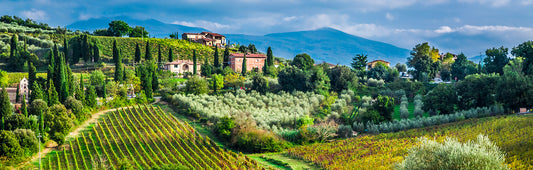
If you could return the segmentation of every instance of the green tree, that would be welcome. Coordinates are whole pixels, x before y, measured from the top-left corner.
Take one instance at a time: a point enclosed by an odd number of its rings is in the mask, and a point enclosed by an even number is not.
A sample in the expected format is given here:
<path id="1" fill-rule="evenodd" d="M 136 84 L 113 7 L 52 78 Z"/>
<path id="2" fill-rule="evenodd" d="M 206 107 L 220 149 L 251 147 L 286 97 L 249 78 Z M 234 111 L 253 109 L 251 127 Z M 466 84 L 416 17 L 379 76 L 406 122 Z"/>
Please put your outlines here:
<path id="1" fill-rule="evenodd" d="M 503 67 L 508 64 L 509 60 L 507 56 L 508 52 L 508 48 L 504 48 L 503 46 L 499 48 L 495 48 L 487 49 L 485 53 L 487 57 L 483 59 L 484 65 L 484 71 L 487 73 L 496 73 L 500 75 L 503 75 Z"/>
<path id="2" fill-rule="evenodd" d="M 161 45 L 162 44 L 159 44 L 158 49 L 158 63 L 159 65 L 162 61 Z"/>
<path id="3" fill-rule="evenodd" d="M 153 74 L 151 70 L 152 70 L 150 66 L 151 65 L 156 65 L 151 61 L 149 61 L 148 64 L 143 65 L 139 65 L 137 68 L 138 71 L 139 69 L 141 80 L 141 86 L 145 93 L 147 98 L 150 99 L 154 98 L 153 97 L 153 92 L 152 83 L 153 77 L 152 79 Z"/>
<path id="4" fill-rule="evenodd" d="M 71 69 L 68 65 L 66 65 L 67 71 L 68 88 L 68 93 L 72 95 L 75 93 L 76 89 L 75 81 L 74 76 Z"/>
<path id="5" fill-rule="evenodd" d="M 159 90 L 159 82 L 158 78 L 157 71 L 153 70 L 155 71 L 152 71 L 152 87 L 153 91 L 155 91 Z"/>
<path id="6" fill-rule="evenodd" d="M 48 102 L 49 106 L 56 105 L 54 104 L 58 104 L 60 103 L 59 100 L 58 94 L 56 90 L 55 91 L 55 87 L 53 81 L 51 81 L 49 86 L 48 89 Z"/>
<path id="7" fill-rule="evenodd" d="M 147 41 L 146 46 L 145 56 L 145 60 L 152 60 L 153 58 L 151 54 L 150 43 L 151 42 Z"/>
<path id="8" fill-rule="evenodd" d="M 85 105 L 92 108 L 96 107 L 97 102 L 96 98 L 97 98 L 96 92 L 94 86 L 88 86 L 88 89 L 86 91 L 85 97 L 86 95 Z"/>
<path id="9" fill-rule="evenodd" d="M 432 59 L 430 53 L 431 53 L 431 49 L 427 42 L 424 43 L 420 44 L 419 44 L 414 47 L 412 52 L 410 53 L 411 55 L 412 56 L 408 58 L 407 64 L 409 67 L 413 67 L 415 69 L 413 73 L 414 78 L 420 81 L 423 79 L 422 73 L 430 74 L 431 69 Z"/>
<path id="10" fill-rule="evenodd" d="M 309 81 L 311 76 L 308 72 L 304 71 L 301 69 L 294 67 L 289 67 L 284 69 L 279 73 L 278 77 L 278 81 L 284 91 L 291 92 L 294 90 L 301 91 L 309 91 L 312 87 L 312 82 Z"/>
<path id="11" fill-rule="evenodd" d="M 59 76 L 60 87 L 59 94 L 59 98 L 60 102 L 64 102 L 69 95 L 69 86 L 67 77 L 66 68 L 65 64 L 64 57 L 61 56 L 60 59 L 60 63 L 59 72 L 58 76 Z"/>
<path id="12" fill-rule="evenodd" d="M 123 80 L 123 72 L 122 57 L 119 50 L 116 48 L 116 44 L 114 44 L 113 53 L 114 56 L 113 57 L 115 60 L 115 77 L 114 77 L 116 82 L 119 82 Z"/>
<path id="13" fill-rule="evenodd" d="M 458 97 L 458 109 L 464 110 L 472 108 L 483 107 L 487 107 L 492 105 L 496 103 L 496 95 L 498 90 L 502 90 L 497 88 L 498 83 L 501 77 L 496 74 L 474 74 L 472 75 L 468 75 L 465 79 L 461 81 L 456 84 L 456 88 Z"/>
<path id="14" fill-rule="evenodd" d="M 26 101 L 26 97 L 24 94 L 21 102 L 22 103 L 21 106 L 20 111 L 21 109 L 22 114 L 26 116 L 27 118 L 28 114 Z"/>
<path id="15" fill-rule="evenodd" d="M 129 32 L 129 37 L 145 37 L 147 38 L 149 33 L 146 31 L 144 27 L 140 26 L 136 26 L 132 29 L 131 30 L 130 34 Z"/>
<path id="16" fill-rule="evenodd" d="M 215 46 L 214 58 L 214 62 L 213 65 L 215 68 L 216 69 L 220 67 L 219 55 L 218 50 L 218 46 Z"/>
<path id="17" fill-rule="evenodd" d="M 223 61 L 223 67 L 225 68 L 229 66 L 229 56 L 230 54 L 229 49 L 230 48 L 226 47 L 224 52 Z"/>
<path id="18" fill-rule="evenodd" d="M 70 112 L 67 112 L 67 109 L 61 104 L 57 104 L 50 107 L 48 112 L 44 114 L 45 119 L 44 120 L 45 126 L 50 128 L 49 134 L 51 135 L 51 139 L 55 141 L 60 145 L 64 143 L 65 138 L 68 134 L 69 133 L 72 126 L 72 121 L 71 117 L 72 117 Z"/>
<path id="19" fill-rule="evenodd" d="M 368 58 L 367 55 L 363 54 L 358 54 L 352 58 L 352 62 L 351 65 L 352 69 L 359 71 L 364 71 L 366 69 L 368 60 L 366 59 Z"/>
<path id="20" fill-rule="evenodd" d="M 126 22 L 119 20 L 114 20 L 116 21 L 111 21 L 109 24 L 109 28 L 106 30 L 108 31 L 108 35 L 117 37 L 121 37 L 127 35 L 129 35 L 132 30 L 132 29 Z"/>
<path id="21" fill-rule="evenodd" d="M 96 43 L 93 47 L 94 62 L 99 62 L 100 60 L 100 52 L 99 48 L 97 44 Z"/>
<path id="22" fill-rule="evenodd" d="M 252 90 L 254 90 L 262 94 L 264 94 L 269 91 L 269 88 L 268 79 L 258 74 L 252 78 Z"/>
<path id="23" fill-rule="evenodd" d="M 349 89 L 357 84 L 357 77 L 355 73 L 347 66 L 337 66 L 333 68 L 328 70 L 327 72 L 330 82 L 332 91 L 340 92 L 343 90 Z"/>
<path id="24" fill-rule="evenodd" d="M 137 64 L 138 63 L 141 61 L 141 52 L 139 44 L 136 44 L 135 52 L 135 56 L 134 60 Z"/>
<path id="25" fill-rule="evenodd" d="M 65 62 L 68 63 L 68 62 L 71 58 L 68 51 L 69 51 L 69 45 L 67 39 L 68 38 L 64 38 L 63 51 L 65 59 Z"/>
<path id="26" fill-rule="evenodd" d="M 34 115 L 40 116 L 41 113 L 43 113 L 47 112 L 48 108 L 48 106 L 46 102 L 44 100 L 40 99 L 36 99 L 30 104 L 29 109 L 29 114 Z"/>
<path id="27" fill-rule="evenodd" d="M 28 66 L 29 66 L 28 77 L 28 84 L 30 92 L 34 90 L 33 88 L 33 84 L 34 84 L 37 78 L 36 73 L 37 75 L 36 68 L 31 61 Z M 30 102 L 32 100 L 34 100 L 30 98 Z"/>
<path id="28" fill-rule="evenodd" d="M 242 76 L 245 76 L 247 72 L 247 61 L 246 54 L 245 52 L 243 59 L 241 73 Z"/>
<path id="29" fill-rule="evenodd" d="M 12 109 L 8 94 L 6 88 L 2 88 L 1 92 L 0 93 L 0 116 L 2 119 L 3 120 L 5 119 L 13 112 Z"/>
<path id="30" fill-rule="evenodd" d="M 215 92 L 218 90 L 223 88 L 224 86 L 224 76 L 219 74 L 214 74 L 213 73 L 212 78 L 210 82 L 210 85 L 208 86 L 212 87 Z"/>
<path id="31" fill-rule="evenodd" d="M 423 101 L 424 105 L 422 108 L 427 112 L 431 110 L 437 111 L 441 114 L 450 114 L 454 113 L 456 104 L 457 104 L 457 98 L 456 91 L 454 87 L 454 86 L 447 84 L 439 84 L 439 85 L 429 92 L 423 97 Z"/>
<path id="32" fill-rule="evenodd" d="M 16 91 L 16 96 L 15 94 L 16 98 L 15 99 L 15 103 L 19 103 L 20 101 L 20 86 L 17 86 Z"/>
<path id="33" fill-rule="evenodd" d="M 4 71 L 0 69 L 0 87 L 2 87 L 7 86 L 9 81 L 9 77 L 6 71 Z"/>
<path id="34" fill-rule="evenodd" d="M 47 81 L 48 85 L 52 82 L 50 81 L 54 81 L 54 77 L 55 63 L 55 58 L 54 54 L 52 50 L 50 50 L 49 54 L 47 76 Z"/>
<path id="35" fill-rule="evenodd" d="M 35 100 L 40 99 L 44 99 L 42 100 L 46 99 L 44 97 L 44 93 L 39 83 L 34 83 L 33 86 L 32 90 L 30 94 L 30 103 Z"/>
<path id="36" fill-rule="evenodd" d="M 186 83 L 185 92 L 188 94 L 196 94 L 194 95 L 204 94 L 208 92 L 208 84 L 206 80 L 198 77 L 199 76 L 194 76 L 190 78 L 189 78 Z"/>
<path id="37" fill-rule="evenodd" d="M 392 115 L 394 111 L 395 104 L 394 103 L 394 98 L 386 96 L 383 96 L 379 95 L 373 105 L 373 109 L 377 111 L 386 121 L 391 121 L 392 119 Z"/>
<path id="38" fill-rule="evenodd" d="M 23 152 L 23 150 L 20 145 L 15 135 L 12 131 L 7 131 L 3 130 L 1 131 L 0 132 L 0 144 L 1 142 L 0 149 L 0 156 L 10 158 L 16 158 L 22 156 Z"/>
<path id="39" fill-rule="evenodd" d="M 169 47 L 168 60 L 170 62 L 172 62 L 174 60 L 173 51 L 171 47 Z"/>
<path id="40" fill-rule="evenodd" d="M 304 53 L 303 53 L 295 56 L 291 64 L 292 65 L 297 67 L 303 70 L 307 70 L 311 68 L 314 64 L 315 62 L 308 54 Z"/>
<path id="41" fill-rule="evenodd" d="M 269 75 L 269 71 L 271 71 L 269 69 L 268 62 L 266 59 L 264 62 L 264 67 L 263 65 L 262 71 L 265 76 Z"/>
<path id="42" fill-rule="evenodd" d="M 533 75 L 533 41 L 528 41 L 521 44 L 520 44 L 512 49 L 511 54 L 512 54 L 516 57 L 522 57 L 524 58 L 523 67 L 523 73 L 525 73 L 525 75 Z"/>
<path id="43" fill-rule="evenodd" d="M 235 121 L 232 119 L 226 116 L 220 118 L 217 122 L 214 129 L 216 135 L 222 138 L 227 140 L 231 139 L 233 128 L 237 127 L 236 126 Z"/>
<path id="44" fill-rule="evenodd" d="M 238 51 L 240 51 L 242 53 L 247 53 L 247 49 L 248 50 L 246 46 L 242 45 L 240 46 L 239 47 Z"/>
<path id="45" fill-rule="evenodd" d="M 12 58 L 16 56 L 17 54 L 17 50 L 18 36 L 19 35 L 15 34 L 11 37 L 10 44 L 10 58 Z"/>
<path id="46" fill-rule="evenodd" d="M 103 90 L 102 97 L 104 101 L 104 104 L 107 100 L 107 92 L 106 85 L 108 82 L 106 77 L 106 81 L 103 85 L 103 89 L 102 92 Z"/>
<path id="47" fill-rule="evenodd" d="M 257 50 L 254 44 L 249 44 L 248 48 L 247 48 L 251 54 L 253 54 L 257 53 Z"/>
<path id="48" fill-rule="evenodd" d="M 331 86 L 329 77 L 328 77 L 327 73 L 325 73 L 321 67 L 316 67 L 316 69 L 314 69 L 311 77 L 310 80 L 313 84 L 312 85 L 314 91 L 319 94 L 324 94 L 322 95 L 328 94 L 329 91 Z"/>
<path id="49" fill-rule="evenodd" d="M 196 50 L 193 50 L 193 75 L 197 75 L 197 61 Z"/>
<path id="50" fill-rule="evenodd" d="M 75 94 L 75 98 L 80 101 L 85 101 L 85 97 L 84 92 L 85 94 L 84 90 L 85 91 L 84 85 L 83 74 L 80 74 L 79 86 L 76 90 Z"/>
<path id="51" fill-rule="evenodd" d="M 274 65 L 274 61 L 273 54 L 271 47 L 268 47 L 267 52 L 267 56 L 266 61 L 267 59 L 268 66 L 272 66 Z"/>
<path id="52" fill-rule="evenodd" d="M 451 70 L 452 78 L 456 79 L 457 80 L 461 80 L 465 78 L 469 73 L 467 66 L 469 65 L 466 56 L 462 53 L 458 55 L 457 58 L 453 64 L 452 63 Z"/>

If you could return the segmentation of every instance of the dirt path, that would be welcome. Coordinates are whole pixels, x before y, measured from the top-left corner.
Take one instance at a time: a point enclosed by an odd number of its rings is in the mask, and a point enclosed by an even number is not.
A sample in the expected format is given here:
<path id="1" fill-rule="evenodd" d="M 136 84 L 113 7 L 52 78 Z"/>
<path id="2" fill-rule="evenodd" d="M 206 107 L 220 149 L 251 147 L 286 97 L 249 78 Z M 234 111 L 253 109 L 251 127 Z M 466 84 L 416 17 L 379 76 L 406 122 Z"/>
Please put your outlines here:
<path id="1" fill-rule="evenodd" d="M 125 106 L 127 107 L 122 107 L 118 108 L 103 110 L 93 114 L 92 113 L 92 117 L 87 120 L 82 124 L 78 126 L 75 130 L 71 132 L 66 136 L 65 140 L 69 140 L 69 139 L 77 137 L 81 131 L 86 129 L 89 125 L 95 122 L 99 117 L 105 113 L 112 111 L 115 111 L 119 109 L 124 109 L 134 107 L 132 106 Z M 43 157 L 50 152 L 54 150 L 57 150 L 57 144 L 54 143 L 56 142 L 51 142 L 55 144 L 50 144 L 44 148 L 41 152 L 41 156 L 43 156 Z M 20 165 L 25 165 L 32 162 L 37 161 L 39 157 L 38 153 L 32 157 L 29 161 L 22 164 Z M 154 104 L 160 102 L 161 98 L 162 97 L 154 97 L 155 101 L 149 104 Z"/>

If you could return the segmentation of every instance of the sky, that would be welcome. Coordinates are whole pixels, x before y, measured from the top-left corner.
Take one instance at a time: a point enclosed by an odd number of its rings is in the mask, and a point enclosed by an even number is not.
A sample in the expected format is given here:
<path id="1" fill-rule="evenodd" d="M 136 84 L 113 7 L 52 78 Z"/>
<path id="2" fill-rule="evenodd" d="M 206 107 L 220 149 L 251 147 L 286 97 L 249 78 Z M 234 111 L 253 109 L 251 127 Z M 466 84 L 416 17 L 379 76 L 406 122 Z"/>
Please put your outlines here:
<path id="1" fill-rule="evenodd" d="M 154 0 L 150 1 L 140 0 L 0 0 L 0 15 L 15 15 L 25 18 L 29 18 L 55 26 L 64 26 L 80 20 L 104 17 L 126 16 L 142 19 L 156 19 L 166 23 L 171 23 L 205 28 L 214 32 L 223 33 L 261 35 L 271 33 L 310 30 L 326 27 L 334 28 L 355 35 L 392 44 L 402 48 L 411 49 L 417 44 L 427 42 L 445 52 L 459 53 L 463 52 L 473 55 L 479 54 L 489 48 L 503 46 L 511 48 L 527 40 L 533 40 L 533 0 L 176 0 L 168 1 Z"/>

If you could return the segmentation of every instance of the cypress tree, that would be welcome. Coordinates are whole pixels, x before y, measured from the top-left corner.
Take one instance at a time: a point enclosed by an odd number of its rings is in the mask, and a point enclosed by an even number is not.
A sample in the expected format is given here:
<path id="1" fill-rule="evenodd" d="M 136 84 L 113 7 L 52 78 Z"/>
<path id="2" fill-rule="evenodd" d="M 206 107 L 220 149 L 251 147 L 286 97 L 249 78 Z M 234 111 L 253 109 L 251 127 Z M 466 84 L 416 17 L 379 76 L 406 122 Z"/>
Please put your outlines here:
<path id="1" fill-rule="evenodd" d="M 28 83 L 30 92 L 34 90 L 33 88 L 33 84 L 34 84 L 37 78 L 36 76 L 37 72 L 36 74 L 36 68 L 31 61 L 27 62 L 29 63 L 28 79 Z M 34 100 L 30 98 L 30 101 Z"/>
<path id="2" fill-rule="evenodd" d="M 34 83 L 33 86 L 30 96 L 29 101 L 33 101 L 37 99 L 41 99 L 45 100 L 44 97 L 43 91 L 40 85 L 38 84 L 40 83 Z"/>
<path id="3" fill-rule="evenodd" d="M 140 65 L 138 68 L 138 69 L 141 74 L 141 84 L 142 88 L 145 92 L 146 95 L 148 99 L 152 99 L 153 97 L 152 91 L 153 93 L 152 84 L 152 74 L 150 70 L 150 68 L 147 64 L 146 66 Z"/>
<path id="4" fill-rule="evenodd" d="M 68 63 L 68 62 L 71 57 L 70 58 L 68 50 L 69 46 L 68 48 L 68 42 L 66 38 L 64 38 L 63 52 L 65 57 L 65 62 Z"/>
<path id="5" fill-rule="evenodd" d="M 153 58 L 151 54 L 150 45 L 149 41 L 147 41 L 145 55 L 145 60 L 152 60 Z"/>
<path id="6" fill-rule="evenodd" d="M 86 101 L 85 99 L 86 106 L 93 108 L 95 107 L 97 103 L 96 98 L 97 97 L 96 94 L 94 86 L 88 86 L 88 90 L 86 92 Z"/>
<path id="7" fill-rule="evenodd" d="M 246 61 L 247 63 L 246 58 L 246 53 L 244 53 L 244 56 L 242 64 L 242 68 L 241 72 L 242 76 L 245 76 L 247 71 L 247 67 L 246 63 L 247 65 Z"/>
<path id="8" fill-rule="evenodd" d="M 54 50 L 50 50 L 49 55 L 50 53 L 49 59 L 49 63 L 48 68 L 47 77 L 48 87 L 50 83 L 50 82 L 54 80 L 55 61 L 55 57 L 53 51 Z"/>
<path id="9" fill-rule="evenodd" d="M 56 92 L 55 87 L 53 81 L 50 81 L 50 84 L 48 88 L 48 106 L 51 106 L 56 104 L 60 104 L 59 102 L 57 90 Z"/>
<path id="10" fill-rule="evenodd" d="M 84 90 L 83 73 L 82 75 L 81 73 L 80 77 L 79 86 L 76 90 L 76 93 L 75 98 L 80 101 L 84 102 L 86 105 Z"/>
<path id="11" fill-rule="evenodd" d="M 267 52 L 267 60 L 266 58 L 268 65 L 268 66 L 272 66 L 274 65 L 274 61 L 273 54 L 271 47 L 268 47 Z"/>
<path id="12" fill-rule="evenodd" d="M 157 91 L 159 89 L 159 85 L 158 80 L 157 71 L 155 70 L 151 72 L 153 73 L 152 76 L 152 89 L 153 91 Z"/>
<path id="13" fill-rule="evenodd" d="M 137 63 L 139 63 L 141 60 L 141 52 L 139 44 L 136 44 L 135 55 L 134 61 Z"/>
<path id="14" fill-rule="evenodd" d="M 66 78 L 67 76 L 68 88 L 68 94 L 74 94 L 76 90 L 75 82 L 73 74 L 71 69 L 67 64 L 66 67 L 67 71 L 67 75 Z"/>
<path id="15" fill-rule="evenodd" d="M 220 67 L 219 59 L 218 46 L 215 46 L 214 59 L 214 64 L 213 64 L 215 68 L 216 69 Z"/>
<path id="16" fill-rule="evenodd" d="M 11 104 L 10 102 L 8 93 L 5 87 L 1 89 L 0 96 L 0 117 L 1 117 L 3 121 L 5 117 L 6 118 L 10 115 L 12 111 L 11 108 Z"/>
<path id="17" fill-rule="evenodd" d="M 17 86 L 16 92 L 16 96 L 15 103 L 21 102 L 20 101 L 20 86 Z"/>
<path id="18" fill-rule="evenodd" d="M 161 46 L 161 44 L 159 44 L 158 49 L 158 63 L 160 64 L 162 61 Z"/>
<path id="19" fill-rule="evenodd" d="M 126 68 L 127 67 L 123 66 L 123 69 L 122 74 L 123 72 L 122 80 L 125 81 L 126 81 Z"/>
<path id="20" fill-rule="evenodd" d="M 10 46 L 10 58 L 14 57 L 15 56 L 17 52 L 17 48 L 18 36 L 19 35 L 15 34 L 11 37 Z"/>
<path id="21" fill-rule="evenodd" d="M 267 60 L 265 59 L 264 65 L 263 68 L 263 74 L 265 75 L 269 75 L 269 68 Z"/>
<path id="22" fill-rule="evenodd" d="M 213 81 L 213 87 L 212 87 L 214 91 L 214 94 L 218 93 L 217 92 L 217 82 L 216 73 L 215 76 L 212 77 Z"/>
<path id="23" fill-rule="evenodd" d="M 229 56 L 230 54 L 229 49 L 230 48 L 226 47 L 224 52 L 223 61 L 223 66 L 224 68 L 228 66 L 229 66 Z"/>
<path id="24" fill-rule="evenodd" d="M 120 51 L 117 50 L 117 52 L 113 52 L 115 56 L 116 55 L 117 55 L 116 57 L 114 56 L 112 57 L 116 58 L 115 65 L 115 81 L 118 82 L 122 81 L 124 79 L 122 79 L 123 74 L 123 70 L 122 59 L 120 55 Z M 114 49 L 115 51 L 115 48 Z"/>
<path id="25" fill-rule="evenodd" d="M 59 51 L 57 45 L 58 44 L 54 44 L 53 51 L 55 57 L 58 57 L 59 55 Z M 55 61 L 56 63 L 59 61 Z"/>
<path id="26" fill-rule="evenodd" d="M 27 108 L 26 99 L 25 95 L 23 95 L 21 103 L 22 103 L 21 108 L 22 114 L 26 116 L 27 117 L 28 117 L 28 113 Z"/>
<path id="27" fill-rule="evenodd" d="M 193 75 L 197 75 L 197 63 L 196 50 L 193 50 Z"/>
<path id="28" fill-rule="evenodd" d="M 114 40 L 112 49 L 113 61 L 115 63 L 117 63 L 119 59 L 118 60 L 119 55 L 119 51 L 117 47 L 116 40 Z"/>
<path id="29" fill-rule="evenodd" d="M 62 103 L 66 100 L 69 95 L 69 87 L 68 76 L 66 72 L 67 70 L 65 65 L 64 57 L 60 57 L 60 61 L 59 74 L 58 73 L 60 85 L 59 96 L 59 101 Z"/>
<path id="30" fill-rule="evenodd" d="M 170 46 L 169 48 L 168 61 L 171 62 L 174 60 L 172 48 Z"/>
<path id="31" fill-rule="evenodd" d="M 106 85 L 108 81 L 107 82 L 107 78 L 106 76 L 103 86 L 103 95 L 104 103 L 107 102 L 107 94 Z"/>
<path id="32" fill-rule="evenodd" d="M 99 62 L 100 60 L 100 53 L 99 48 L 97 44 L 96 43 L 93 47 L 94 62 Z"/>

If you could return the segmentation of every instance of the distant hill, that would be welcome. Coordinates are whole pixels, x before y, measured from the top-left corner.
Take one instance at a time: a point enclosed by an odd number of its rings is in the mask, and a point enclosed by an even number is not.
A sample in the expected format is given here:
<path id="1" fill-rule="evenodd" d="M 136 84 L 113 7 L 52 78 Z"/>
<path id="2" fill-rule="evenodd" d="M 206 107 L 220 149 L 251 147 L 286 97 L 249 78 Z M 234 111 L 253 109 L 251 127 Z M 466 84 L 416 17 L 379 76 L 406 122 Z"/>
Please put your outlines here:
<path id="1" fill-rule="evenodd" d="M 409 50 L 397 47 L 393 45 L 348 34 L 338 30 L 330 28 L 322 28 L 317 30 L 269 34 L 262 36 L 258 36 L 238 34 L 225 34 L 230 43 L 236 43 L 244 45 L 254 44 L 259 51 L 265 52 L 270 45 L 275 56 L 284 58 L 291 59 L 297 54 L 302 53 L 308 53 L 318 63 L 325 61 L 334 64 L 349 65 L 353 57 L 357 54 L 367 54 L 370 61 L 377 59 L 382 59 L 391 62 L 391 66 L 399 62 L 404 64 L 409 54 Z"/>
<path id="2" fill-rule="evenodd" d="M 120 20 L 124 21 L 130 25 L 130 27 L 141 26 L 145 27 L 148 32 L 150 33 L 150 37 L 154 37 L 161 38 L 168 37 L 170 33 L 178 32 L 180 35 L 185 32 L 198 32 L 209 31 L 203 28 L 183 26 L 184 25 L 170 24 L 164 23 L 160 21 L 153 19 L 141 20 L 128 17 L 124 16 L 118 16 L 120 17 L 100 18 L 95 18 L 87 20 L 78 21 L 66 26 L 70 30 L 90 31 L 91 32 L 97 29 L 109 28 L 109 23 L 114 20 Z"/>

